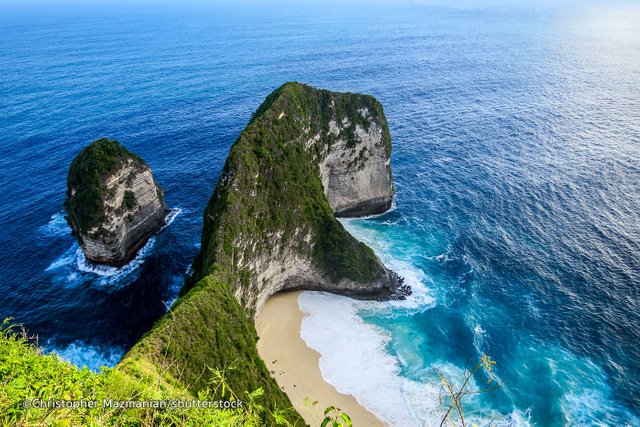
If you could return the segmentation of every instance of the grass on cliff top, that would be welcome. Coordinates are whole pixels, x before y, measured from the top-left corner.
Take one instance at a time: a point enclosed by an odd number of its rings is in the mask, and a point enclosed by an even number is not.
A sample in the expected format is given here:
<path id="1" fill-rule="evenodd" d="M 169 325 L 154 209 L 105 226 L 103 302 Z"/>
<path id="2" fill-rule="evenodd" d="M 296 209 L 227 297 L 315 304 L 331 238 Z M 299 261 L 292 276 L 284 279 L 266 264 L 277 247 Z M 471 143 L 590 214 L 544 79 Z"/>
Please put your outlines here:
<path id="1" fill-rule="evenodd" d="M 256 402 L 263 394 L 263 389 L 237 396 L 231 392 L 223 376 L 218 374 L 208 389 L 193 393 L 183 387 L 171 385 L 167 380 L 159 380 L 155 368 L 141 360 L 129 363 L 123 368 L 105 369 L 100 373 L 93 373 L 85 368 L 79 369 L 56 356 L 44 354 L 16 328 L 12 328 L 5 322 L 0 329 L 0 425 L 15 426 L 41 425 L 60 426 L 82 425 L 103 426 L 241 426 L 263 426 L 266 418 L 274 421 L 268 425 L 285 424 L 284 413 L 269 413 L 270 418 L 265 417 L 268 411 Z M 223 398 L 229 400 L 242 399 L 245 406 L 241 409 L 217 409 L 192 407 L 138 408 L 107 407 L 102 400 L 129 401 L 202 400 L 214 400 L 212 389 L 225 387 L 227 391 Z M 28 405 L 35 399 L 48 400 L 80 400 L 97 402 L 96 407 L 64 408 L 40 408 Z"/>
<path id="2" fill-rule="evenodd" d="M 279 414 L 280 420 L 295 425 L 306 425 L 294 409 L 286 394 L 280 389 L 257 352 L 256 343 L 258 337 L 252 320 L 246 314 L 226 284 L 218 281 L 213 277 L 206 277 L 192 288 L 188 294 L 181 297 L 168 314 L 158 321 L 151 330 L 128 354 L 123 361 L 124 366 L 136 366 L 141 363 L 148 365 L 168 376 L 168 381 L 183 385 L 193 394 L 210 393 L 218 399 L 222 396 L 212 388 L 219 371 L 223 372 L 228 384 L 241 400 L 248 400 L 251 390 L 260 389 L 265 393 L 254 398 L 255 403 L 265 409 L 259 416 L 266 425 L 276 425 L 278 420 L 273 414 Z"/>
<path id="3" fill-rule="evenodd" d="M 86 147 L 75 157 L 70 166 L 67 179 L 67 197 L 64 203 L 70 223 L 75 230 L 86 232 L 98 225 L 104 218 L 103 205 L 105 179 L 118 170 L 128 159 L 133 159 L 139 166 L 146 166 L 145 162 L 137 155 L 129 151 L 117 141 L 103 138 L 95 141 Z"/>

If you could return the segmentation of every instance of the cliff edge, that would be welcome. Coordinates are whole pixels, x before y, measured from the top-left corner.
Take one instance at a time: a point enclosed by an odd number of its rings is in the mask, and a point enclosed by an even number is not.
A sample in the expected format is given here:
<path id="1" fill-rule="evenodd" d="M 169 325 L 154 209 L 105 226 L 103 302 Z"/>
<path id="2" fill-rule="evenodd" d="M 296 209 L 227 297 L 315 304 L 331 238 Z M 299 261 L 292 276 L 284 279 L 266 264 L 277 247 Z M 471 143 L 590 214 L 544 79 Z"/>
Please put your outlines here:
<path id="1" fill-rule="evenodd" d="M 116 266 L 122 266 L 131 260 L 152 234 L 162 226 L 167 212 L 162 191 L 155 181 L 148 165 L 138 156 L 130 152 L 118 142 L 104 138 L 92 143 L 81 151 L 73 160 L 69 169 L 67 181 L 67 197 L 64 204 L 67 212 L 67 220 L 87 259 L 92 262 Z"/>

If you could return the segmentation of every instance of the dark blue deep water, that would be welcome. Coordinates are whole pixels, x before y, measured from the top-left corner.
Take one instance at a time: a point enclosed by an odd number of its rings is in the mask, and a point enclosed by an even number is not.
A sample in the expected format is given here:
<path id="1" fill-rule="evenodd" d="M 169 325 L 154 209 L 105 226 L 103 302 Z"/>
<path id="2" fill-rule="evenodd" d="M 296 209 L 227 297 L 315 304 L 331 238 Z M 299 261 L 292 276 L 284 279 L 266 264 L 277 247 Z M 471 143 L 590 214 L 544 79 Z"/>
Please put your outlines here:
<path id="1" fill-rule="evenodd" d="M 112 365 L 164 313 L 176 296 L 199 244 L 202 212 L 233 141 L 266 95 L 285 81 L 295 80 L 334 90 L 371 93 L 384 104 L 394 143 L 393 166 L 397 188 L 396 209 L 378 218 L 346 222 L 347 227 L 368 243 L 417 290 L 407 305 L 358 305 L 358 316 L 384 338 L 385 357 L 393 363 L 392 378 L 378 396 L 392 396 L 397 385 L 404 401 L 395 406 L 369 407 L 385 420 L 401 420 L 408 413 L 416 425 L 437 419 L 438 370 L 456 380 L 485 353 L 493 357 L 503 388 L 469 400 L 469 417 L 482 425 L 494 421 L 516 425 L 640 425 L 640 7 L 591 3 L 583 7 L 458 9 L 422 6 L 230 7 L 121 7 L 111 6 L 19 7 L 0 3 L 0 318 L 11 316 L 39 336 L 40 344 L 79 365 Z M 177 216 L 124 271 L 96 271 L 82 261 L 62 215 L 67 165 L 83 146 L 102 136 L 116 138 L 148 161 Z M 371 378 L 354 378 L 361 385 Z"/>

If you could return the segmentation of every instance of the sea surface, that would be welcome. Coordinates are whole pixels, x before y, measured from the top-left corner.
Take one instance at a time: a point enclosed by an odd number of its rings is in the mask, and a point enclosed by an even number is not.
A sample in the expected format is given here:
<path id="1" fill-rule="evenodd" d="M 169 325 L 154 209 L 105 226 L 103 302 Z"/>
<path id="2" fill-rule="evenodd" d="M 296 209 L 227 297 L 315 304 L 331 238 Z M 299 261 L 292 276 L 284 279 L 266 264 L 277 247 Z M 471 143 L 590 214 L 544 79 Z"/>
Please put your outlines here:
<path id="1" fill-rule="evenodd" d="M 199 245 L 203 209 L 212 191 L 231 145 L 263 98 L 285 81 L 296 80 L 332 90 L 373 93 L 384 105 L 393 139 L 393 167 L 397 192 L 393 210 L 379 217 L 344 221 L 346 228 L 369 245 L 415 289 L 406 302 L 363 302 L 321 293 L 303 293 L 298 302 L 307 315 L 300 334 L 320 354 L 322 375 L 341 391 L 348 392 L 385 421 L 396 426 L 438 425 L 447 404 L 439 373 L 459 385 L 466 369 L 473 368 L 485 353 L 498 363 L 493 367 L 500 389 L 464 398 L 465 418 L 480 425 L 640 425 L 640 6 L 591 2 L 587 4 L 453 7 L 418 4 L 290 5 L 266 3 L 240 6 L 114 5 L 41 5 L 0 2 L 0 318 L 13 317 L 39 337 L 39 344 L 76 364 L 94 369 L 113 365 L 174 301 Z M 83 146 L 100 137 L 116 138 L 149 162 L 173 212 L 165 228 L 124 269 L 97 269 L 84 260 L 63 217 L 67 165 Z M 475 376 L 469 390 L 488 388 L 484 376 Z"/>

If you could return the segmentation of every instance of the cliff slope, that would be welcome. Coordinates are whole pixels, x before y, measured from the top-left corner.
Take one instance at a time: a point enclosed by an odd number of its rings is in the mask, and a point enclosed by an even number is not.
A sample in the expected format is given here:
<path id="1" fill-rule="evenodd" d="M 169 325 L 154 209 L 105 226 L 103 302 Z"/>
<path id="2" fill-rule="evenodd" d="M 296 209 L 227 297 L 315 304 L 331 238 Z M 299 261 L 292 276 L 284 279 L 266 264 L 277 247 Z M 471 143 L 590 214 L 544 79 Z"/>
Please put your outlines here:
<path id="1" fill-rule="evenodd" d="M 68 221 L 87 259 L 93 262 L 117 266 L 123 265 L 135 256 L 136 252 L 147 240 L 151 235 L 161 227 L 167 212 L 161 189 L 156 183 L 149 167 L 141 158 L 130 152 L 118 142 L 104 138 L 94 142 L 81 151 L 72 161 L 68 174 L 66 208 Z"/>

